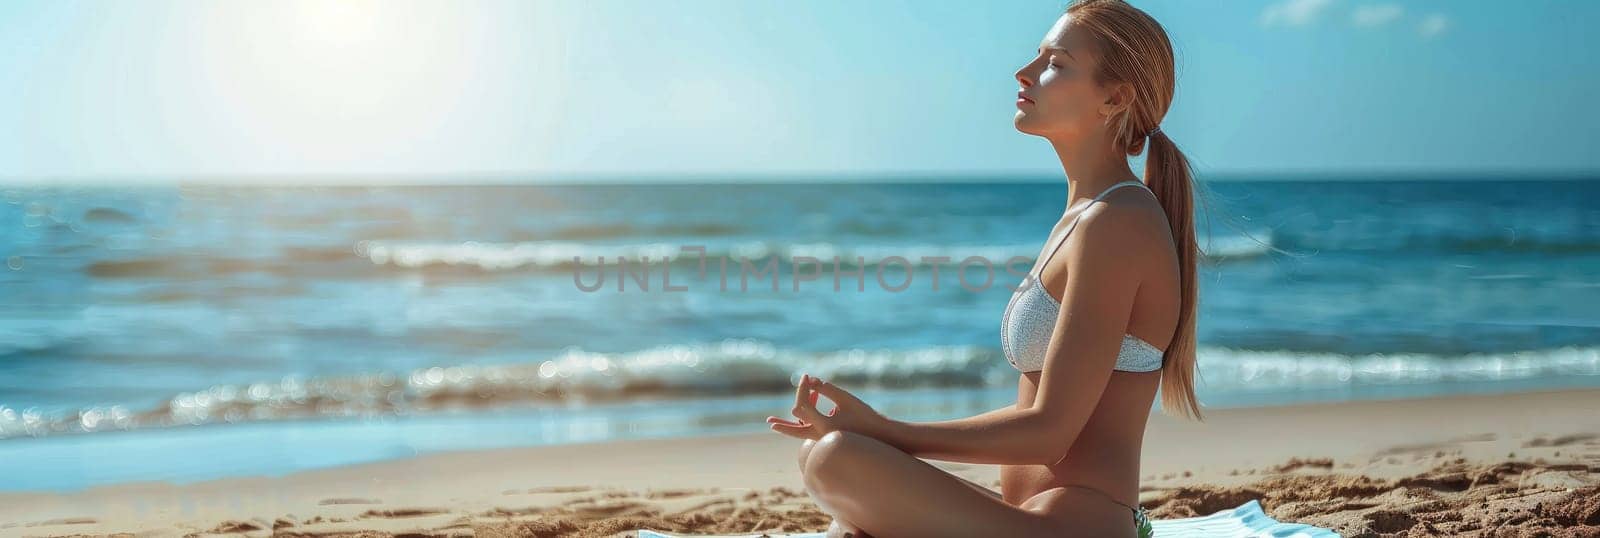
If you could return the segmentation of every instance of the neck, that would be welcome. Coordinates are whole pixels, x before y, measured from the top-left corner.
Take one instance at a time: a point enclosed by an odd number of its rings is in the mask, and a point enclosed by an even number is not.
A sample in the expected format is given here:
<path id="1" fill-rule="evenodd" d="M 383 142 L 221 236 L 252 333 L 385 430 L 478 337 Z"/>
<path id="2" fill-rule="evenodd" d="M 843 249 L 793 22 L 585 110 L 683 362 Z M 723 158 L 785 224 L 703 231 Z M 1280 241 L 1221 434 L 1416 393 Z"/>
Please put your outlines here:
<path id="1" fill-rule="evenodd" d="M 1131 170 L 1125 155 L 1108 147 L 1107 138 L 1097 136 L 1084 143 L 1067 143 L 1051 140 L 1067 178 L 1068 188 L 1067 208 L 1071 208 L 1097 195 L 1112 185 L 1124 181 L 1141 179 Z"/>

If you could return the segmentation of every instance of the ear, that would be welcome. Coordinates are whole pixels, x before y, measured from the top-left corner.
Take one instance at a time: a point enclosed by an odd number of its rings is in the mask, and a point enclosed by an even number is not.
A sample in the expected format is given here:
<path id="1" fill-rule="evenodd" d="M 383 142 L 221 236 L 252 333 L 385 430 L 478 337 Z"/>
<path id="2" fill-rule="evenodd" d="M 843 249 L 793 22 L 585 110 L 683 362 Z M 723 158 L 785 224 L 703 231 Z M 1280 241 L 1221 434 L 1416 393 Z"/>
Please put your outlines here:
<path id="1" fill-rule="evenodd" d="M 1120 82 L 1111 86 L 1104 101 L 1099 107 L 1099 112 L 1103 118 L 1110 118 L 1125 111 L 1131 106 L 1134 95 L 1132 85 L 1124 82 Z"/>

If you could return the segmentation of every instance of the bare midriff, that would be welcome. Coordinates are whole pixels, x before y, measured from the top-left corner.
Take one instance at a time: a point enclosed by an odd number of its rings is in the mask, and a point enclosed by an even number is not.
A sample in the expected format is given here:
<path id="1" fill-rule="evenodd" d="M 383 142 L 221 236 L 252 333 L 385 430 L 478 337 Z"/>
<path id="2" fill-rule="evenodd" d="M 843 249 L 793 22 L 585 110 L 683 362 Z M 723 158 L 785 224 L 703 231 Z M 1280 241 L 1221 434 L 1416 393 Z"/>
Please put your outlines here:
<path id="1" fill-rule="evenodd" d="M 1019 505 L 1033 496 L 1057 487 L 1072 485 L 1094 489 L 1124 505 L 1138 506 L 1139 464 L 1143 435 L 1160 376 L 1160 370 L 1153 372 L 1114 372 L 1096 409 L 1062 460 L 1054 465 L 1001 465 L 1000 479 L 1003 498 L 1010 504 Z M 1041 371 L 1023 373 L 1019 383 L 1018 408 L 1032 408 Z"/>

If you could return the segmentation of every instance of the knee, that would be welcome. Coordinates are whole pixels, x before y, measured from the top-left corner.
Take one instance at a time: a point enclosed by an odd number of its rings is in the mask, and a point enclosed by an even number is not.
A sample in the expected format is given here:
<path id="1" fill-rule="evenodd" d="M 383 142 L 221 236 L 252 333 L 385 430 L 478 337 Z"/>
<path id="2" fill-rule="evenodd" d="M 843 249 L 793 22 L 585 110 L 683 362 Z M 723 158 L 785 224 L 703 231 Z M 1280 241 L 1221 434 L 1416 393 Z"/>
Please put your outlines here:
<path id="1" fill-rule="evenodd" d="M 799 469 L 803 472 L 806 467 L 806 463 L 811 452 L 817 441 L 810 439 L 806 439 L 802 441 L 798 454 L 798 463 Z"/>
<path id="2" fill-rule="evenodd" d="M 867 439 L 857 434 L 841 431 L 832 431 L 813 442 L 808 440 L 811 446 L 804 448 L 806 456 L 802 462 L 802 471 L 808 483 L 817 483 L 829 481 L 836 477 L 848 475 L 856 454 L 860 453 L 864 443 Z"/>

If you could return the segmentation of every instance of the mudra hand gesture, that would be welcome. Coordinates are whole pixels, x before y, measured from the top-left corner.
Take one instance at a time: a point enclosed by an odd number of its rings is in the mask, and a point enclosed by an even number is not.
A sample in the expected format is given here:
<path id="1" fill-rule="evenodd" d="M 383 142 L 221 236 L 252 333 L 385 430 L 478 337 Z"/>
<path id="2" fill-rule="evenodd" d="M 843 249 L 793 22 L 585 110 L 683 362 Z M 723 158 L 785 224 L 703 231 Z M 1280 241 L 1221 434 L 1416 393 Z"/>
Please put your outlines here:
<path id="1" fill-rule="evenodd" d="M 791 411 L 797 420 L 793 421 L 771 416 L 766 419 L 773 431 L 796 438 L 817 440 L 831 431 L 849 431 L 875 437 L 890 421 L 863 401 L 838 386 L 804 374 L 797 388 L 795 406 Z M 825 416 L 815 408 L 819 396 L 825 396 L 835 404 L 835 408 Z"/>

